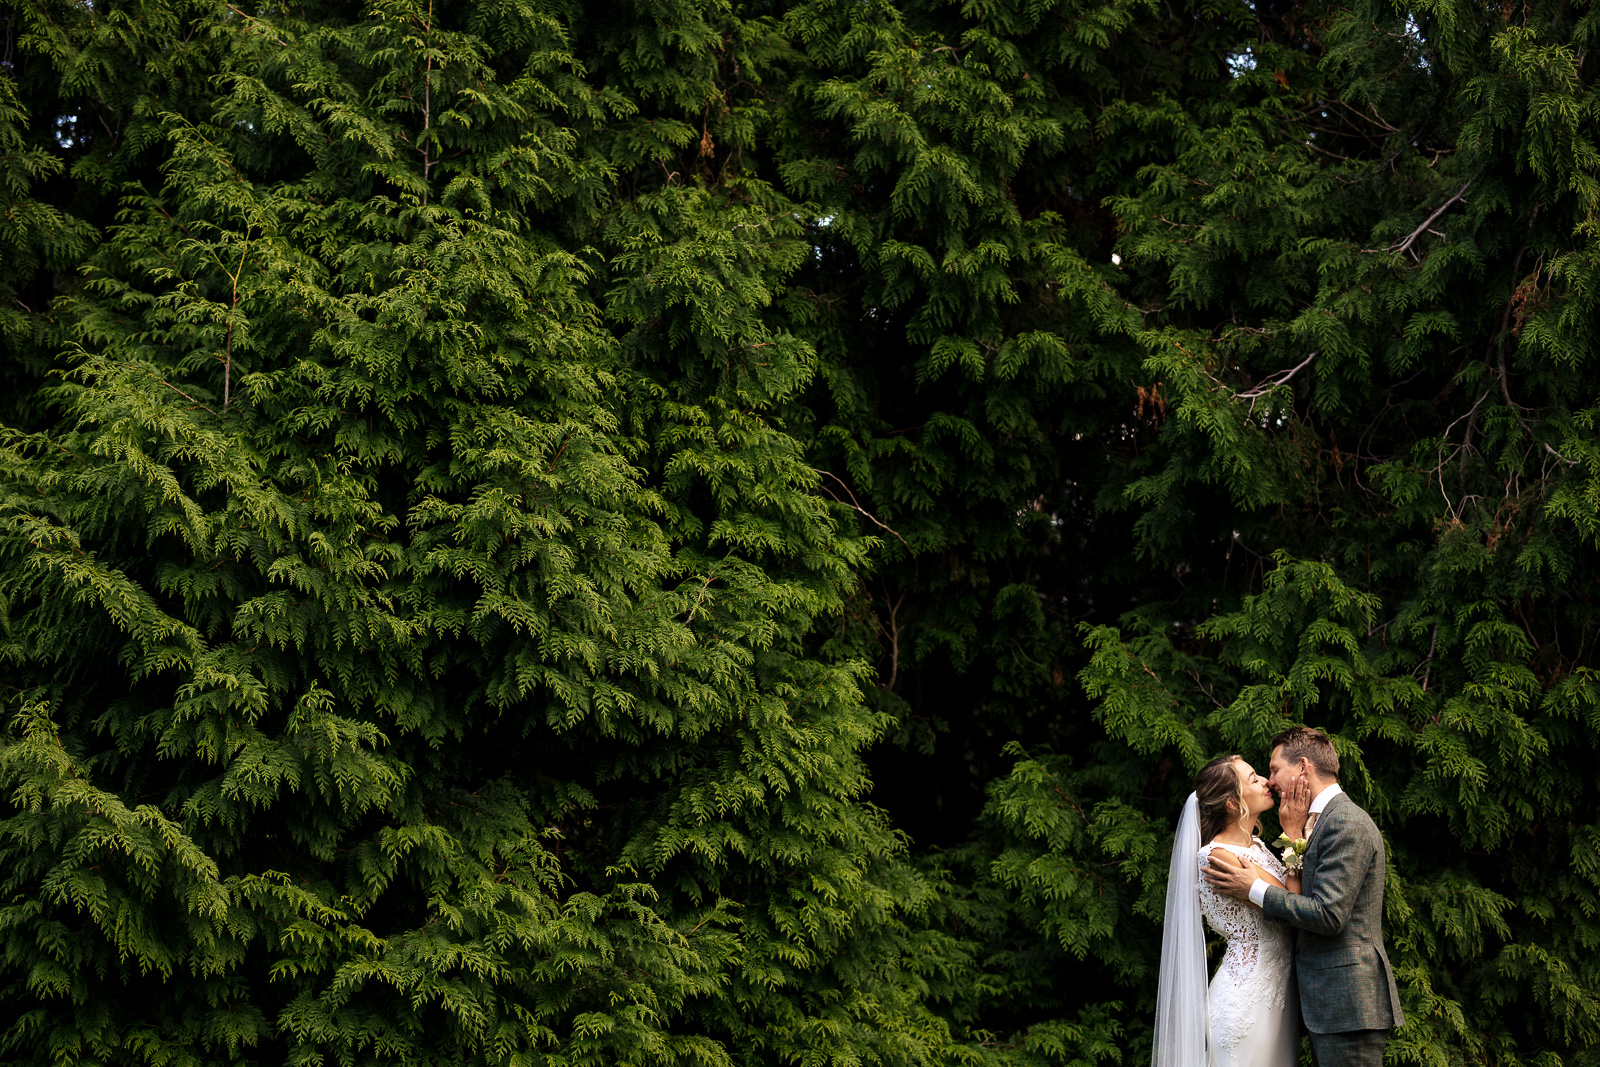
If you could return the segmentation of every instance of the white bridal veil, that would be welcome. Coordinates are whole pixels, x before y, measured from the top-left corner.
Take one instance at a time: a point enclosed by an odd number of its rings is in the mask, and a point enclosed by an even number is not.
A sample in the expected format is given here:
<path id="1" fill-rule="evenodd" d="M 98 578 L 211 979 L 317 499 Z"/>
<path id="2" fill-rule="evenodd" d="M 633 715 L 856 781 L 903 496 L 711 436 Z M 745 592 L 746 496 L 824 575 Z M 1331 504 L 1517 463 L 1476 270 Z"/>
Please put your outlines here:
<path id="1" fill-rule="evenodd" d="M 1207 1067 L 1207 972 L 1204 935 L 1198 897 L 1199 879 L 1197 855 L 1200 845 L 1197 798 L 1192 792 L 1185 803 L 1174 838 L 1169 869 L 1154 1034 L 1153 1067 Z"/>

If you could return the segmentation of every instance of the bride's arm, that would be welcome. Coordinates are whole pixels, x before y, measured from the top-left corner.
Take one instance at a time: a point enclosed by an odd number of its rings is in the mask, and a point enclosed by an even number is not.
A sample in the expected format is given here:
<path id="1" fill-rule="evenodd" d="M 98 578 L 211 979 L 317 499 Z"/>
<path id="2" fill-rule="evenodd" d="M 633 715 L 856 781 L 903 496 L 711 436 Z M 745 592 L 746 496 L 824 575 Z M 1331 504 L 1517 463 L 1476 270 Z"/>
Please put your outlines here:
<path id="1" fill-rule="evenodd" d="M 1254 878 L 1261 879 L 1269 885 L 1284 889 L 1292 893 L 1300 893 L 1300 880 L 1298 875 L 1288 875 L 1284 880 L 1280 880 L 1267 870 L 1252 863 L 1247 859 L 1224 849 L 1219 849 L 1218 852 L 1223 852 L 1240 867 Z"/>

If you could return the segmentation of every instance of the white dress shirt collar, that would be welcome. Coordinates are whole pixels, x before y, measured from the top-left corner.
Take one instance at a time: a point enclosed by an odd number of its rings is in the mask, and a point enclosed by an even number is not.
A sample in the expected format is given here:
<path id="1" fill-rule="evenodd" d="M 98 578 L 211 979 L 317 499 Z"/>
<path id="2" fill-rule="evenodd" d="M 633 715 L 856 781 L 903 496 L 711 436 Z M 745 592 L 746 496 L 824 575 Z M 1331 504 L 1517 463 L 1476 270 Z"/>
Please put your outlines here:
<path id="1" fill-rule="evenodd" d="M 1321 814 L 1330 800 L 1344 791 L 1336 781 L 1326 787 L 1312 800 L 1309 810 L 1310 814 Z"/>

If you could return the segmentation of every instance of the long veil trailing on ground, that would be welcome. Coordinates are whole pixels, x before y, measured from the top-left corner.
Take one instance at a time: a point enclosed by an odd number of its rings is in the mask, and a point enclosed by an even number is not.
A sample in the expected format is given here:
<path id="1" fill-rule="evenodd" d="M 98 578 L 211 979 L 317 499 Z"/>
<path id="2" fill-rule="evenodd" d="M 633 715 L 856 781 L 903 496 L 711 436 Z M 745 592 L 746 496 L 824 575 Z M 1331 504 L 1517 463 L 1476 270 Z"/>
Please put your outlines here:
<path id="1" fill-rule="evenodd" d="M 1207 1061 L 1207 975 L 1204 935 L 1199 905 L 1197 852 L 1201 847 L 1197 798 L 1192 792 L 1185 803 L 1174 837 L 1169 869 L 1154 1034 L 1152 1067 L 1206 1067 Z"/>

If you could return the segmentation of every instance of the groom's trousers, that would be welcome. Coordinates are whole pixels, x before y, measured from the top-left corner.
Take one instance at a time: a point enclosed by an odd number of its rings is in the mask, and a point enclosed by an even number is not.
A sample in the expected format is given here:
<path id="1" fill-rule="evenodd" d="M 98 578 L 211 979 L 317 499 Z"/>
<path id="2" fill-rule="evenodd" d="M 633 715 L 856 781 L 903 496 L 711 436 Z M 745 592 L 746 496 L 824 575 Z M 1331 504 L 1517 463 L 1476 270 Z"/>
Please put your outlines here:
<path id="1" fill-rule="evenodd" d="M 1388 1029 L 1373 1029 L 1328 1034 L 1308 1033 L 1318 1067 L 1382 1067 L 1384 1050 L 1390 1034 Z"/>

